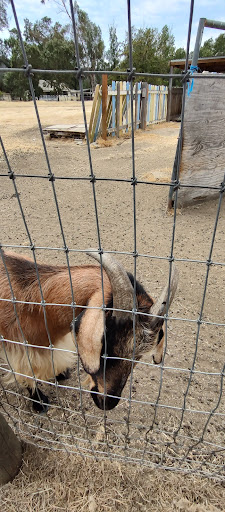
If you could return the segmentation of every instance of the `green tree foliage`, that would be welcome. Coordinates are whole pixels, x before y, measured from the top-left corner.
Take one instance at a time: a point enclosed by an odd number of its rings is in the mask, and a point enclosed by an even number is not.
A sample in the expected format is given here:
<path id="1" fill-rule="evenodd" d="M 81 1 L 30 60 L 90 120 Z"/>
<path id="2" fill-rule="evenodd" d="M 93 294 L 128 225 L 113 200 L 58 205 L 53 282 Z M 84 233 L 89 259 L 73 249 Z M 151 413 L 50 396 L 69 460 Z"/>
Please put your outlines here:
<path id="1" fill-rule="evenodd" d="M 174 57 L 173 58 L 178 60 L 179 59 L 185 59 L 186 57 L 186 52 L 184 48 L 177 48 L 174 54 Z"/>
<path id="2" fill-rule="evenodd" d="M 62 69 L 74 69 L 76 64 L 74 52 L 74 45 L 69 36 L 69 26 L 63 26 L 58 22 L 53 25 L 50 18 L 45 17 L 43 19 L 32 24 L 26 18 L 24 32 L 25 40 L 29 57 L 29 62 L 31 62 L 33 67 L 37 67 L 45 69 L 52 69 L 57 70 Z M 54 89 L 53 94 L 60 94 L 65 84 L 67 87 L 74 88 L 78 85 L 73 75 L 52 73 L 46 79 Z"/>
<path id="3" fill-rule="evenodd" d="M 225 56 L 225 35 L 224 33 L 220 35 L 219 35 L 215 41 L 214 46 L 215 57 L 216 56 Z"/>
<path id="4" fill-rule="evenodd" d="M 82 66 L 90 69 L 95 71 L 104 67 L 104 43 L 102 37 L 102 33 L 100 27 L 91 21 L 88 15 L 85 11 L 80 8 L 77 2 L 75 2 L 74 5 L 77 21 L 78 38 L 80 45 L 80 57 Z M 96 76 L 91 74 L 91 85 L 93 90 L 96 83 Z"/>
<path id="5" fill-rule="evenodd" d="M 200 49 L 199 56 L 202 57 L 224 56 L 225 56 L 225 33 L 221 34 L 214 40 L 211 38 L 205 41 L 203 45 Z"/>
<path id="6" fill-rule="evenodd" d="M 29 88 L 27 79 L 23 73 L 18 73 L 14 72 L 5 74 L 3 80 L 3 85 L 2 90 L 10 93 L 13 98 L 16 97 L 24 98 L 27 90 Z M 20 46 L 17 35 L 17 29 L 11 29 L 9 38 L 4 41 L 4 48 L 8 55 L 8 63 L 9 67 L 22 67 L 24 63 Z"/>
<path id="7" fill-rule="evenodd" d="M 8 0 L 0 0 L 0 30 L 2 30 L 8 27 L 7 9 Z"/>
<path id="8" fill-rule="evenodd" d="M 95 71 L 104 68 L 104 42 L 102 38 L 102 33 L 100 27 L 91 21 L 87 13 L 79 7 L 79 5 L 76 0 L 74 3 L 74 10 L 75 14 L 79 45 L 79 50 L 81 66 Z M 71 16 L 69 6 L 67 0 L 51 0 L 66 13 L 71 24 Z M 91 75 L 90 79 L 92 88 L 94 88 L 96 81 L 95 75 Z M 48 0 L 41 0 L 42 4 Z M 86 85 L 91 85 L 87 83 Z"/>
<path id="9" fill-rule="evenodd" d="M 24 34 L 24 43 L 28 61 L 33 68 L 46 69 L 74 69 L 76 63 L 74 53 L 74 46 L 72 40 L 68 38 L 68 26 L 63 27 L 58 23 L 53 25 L 50 18 L 46 17 L 32 24 L 28 19 L 25 19 Z M 6 74 L 4 81 L 4 90 L 11 93 L 13 97 L 19 97 L 24 98 L 29 96 L 29 85 L 26 75 L 14 72 Z M 10 31 L 10 37 L 3 43 L 10 57 L 9 62 L 10 67 L 22 67 L 24 62 L 19 42 L 17 36 L 17 31 L 14 29 Z M 72 88 L 78 85 L 73 75 L 52 73 L 48 75 L 46 80 L 53 88 L 53 94 L 59 94 L 64 86 Z M 38 97 L 42 91 L 39 86 L 39 79 L 44 77 L 40 74 L 35 73 L 32 78 L 35 90 L 35 93 Z"/>
<path id="10" fill-rule="evenodd" d="M 210 39 L 206 40 L 203 45 L 200 49 L 199 53 L 199 57 L 210 57 L 215 55 L 214 50 L 214 41 L 211 37 Z"/>
<path id="11" fill-rule="evenodd" d="M 117 37 L 116 28 L 113 24 L 109 28 L 109 49 L 106 53 L 107 64 L 107 68 L 111 70 L 118 68 L 120 60 L 120 44 Z"/>
<path id="12" fill-rule="evenodd" d="M 132 28 L 133 48 L 133 66 L 141 72 L 158 73 L 164 73 L 169 71 L 169 62 L 174 56 L 175 51 L 174 38 L 166 24 L 160 32 L 154 28 L 138 29 Z M 124 47 L 124 58 L 121 64 L 121 68 L 125 69 L 129 67 L 129 52 L 128 43 L 126 40 Z M 152 83 L 159 83 L 159 80 L 156 78 L 151 80 Z"/>
<path id="13" fill-rule="evenodd" d="M 59 23 L 53 24 L 50 18 L 45 17 L 40 20 L 32 23 L 27 19 L 24 20 L 24 42 L 28 60 L 33 68 L 58 70 L 69 69 L 75 69 L 76 63 L 74 44 L 71 28 L 71 21 L 68 17 L 68 25 L 63 26 Z M 81 9 L 75 1 L 75 8 L 78 31 L 81 66 L 91 69 L 96 70 L 104 67 L 104 45 L 100 28 L 90 20 L 86 12 Z M 0 58 L 4 64 L 13 67 L 22 67 L 24 63 L 20 47 L 17 36 L 17 32 L 14 28 L 10 33 L 10 37 L 0 45 Z M 7 73 L 0 85 L 1 89 L 11 93 L 13 97 L 19 97 L 24 98 L 29 95 L 29 86 L 27 78 L 24 74 L 14 73 Z M 73 89 L 79 87 L 79 83 L 72 73 L 62 74 L 53 73 L 46 76 L 46 80 L 53 88 L 53 94 L 60 94 L 65 86 Z M 41 91 L 39 84 L 39 79 L 44 77 L 35 73 L 32 78 L 35 90 L 35 93 L 38 97 Z M 84 87 L 94 87 L 96 78 L 94 77 L 87 77 L 84 81 Z M 58 0 L 57 3 L 60 3 L 69 16 L 69 11 L 66 0 Z M 7 63 L 2 60 L 6 52 L 8 60 Z M 1 0 L 3 5 L 8 0 Z M 45 0 L 41 1 L 45 4 Z"/>
<path id="14" fill-rule="evenodd" d="M 175 41 L 174 37 L 171 33 L 167 25 L 165 25 L 159 33 L 158 36 L 158 45 L 157 43 L 158 50 L 158 54 L 160 61 L 160 65 L 161 71 L 159 72 L 163 73 L 168 71 L 169 62 L 173 57 L 174 59 L 175 47 Z"/>

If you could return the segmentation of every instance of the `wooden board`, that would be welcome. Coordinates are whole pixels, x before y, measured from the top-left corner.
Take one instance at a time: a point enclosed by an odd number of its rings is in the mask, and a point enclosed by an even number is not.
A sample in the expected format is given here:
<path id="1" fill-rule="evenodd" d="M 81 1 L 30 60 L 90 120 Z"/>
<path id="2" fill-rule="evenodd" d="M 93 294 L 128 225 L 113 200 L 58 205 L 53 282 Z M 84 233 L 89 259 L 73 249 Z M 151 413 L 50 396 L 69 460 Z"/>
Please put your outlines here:
<path id="1" fill-rule="evenodd" d="M 89 125 L 89 141 L 92 142 L 93 142 L 94 135 L 94 131 L 93 127 L 96 115 L 96 108 L 99 96 L 100 86 L 101 85 L 97 84 L 95 89 L 95 93 L 93 102 L 91 115 Z"/>
<path id="2" fill-rule="evenodd" d="M 68 125 L 55 125 L 49 126 L 43 129 L 43 133 L 45 134 L 49 134 L 51 138 L 52 137 L 68 137 L 85 138 L 85 126 L 82 124 L 76 124 L 70 125 L 72 124 Z"/>
<path id="3" fill-rule="evenodd" d="M 184 134 L 182 154 L 181 159 L 180 180 L 181 184 L 209 186 L 217 186 L 219 187 L 224 178 L 225 168 L 225 104 L 224 100 L 225 94 L 225 84 L 223 80 L 203 78 L 204 80 L 194 79 L 193 89 L 189 96 L 186 94 L 185 110 L 184 117 Z M 180 188 L 178 195 L 178 201 L 179 205 L 187 204 L 197 200 L 213 197 L 219 197 L 219 192 L 211 189 L 195 188 Z"/>

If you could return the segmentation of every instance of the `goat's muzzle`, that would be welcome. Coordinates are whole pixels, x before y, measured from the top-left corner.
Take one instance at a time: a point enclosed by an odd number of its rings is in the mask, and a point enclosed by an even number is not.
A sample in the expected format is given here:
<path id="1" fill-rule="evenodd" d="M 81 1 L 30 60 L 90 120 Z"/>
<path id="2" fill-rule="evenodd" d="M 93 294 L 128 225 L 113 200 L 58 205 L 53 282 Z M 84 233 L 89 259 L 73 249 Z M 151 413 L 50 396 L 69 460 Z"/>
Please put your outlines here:
<path id="1" fill-rule="evenodd" d="M 120 400 L 120 397 L 116 397 L 108 396 L 109 395 L 104 396 L 103 394 L 97 394 L 99 393 L 97 385 L 91 389 L 91 395 L 94 402 L 97 407 L 102 410 L 110 410 L 116 407 Z"/>

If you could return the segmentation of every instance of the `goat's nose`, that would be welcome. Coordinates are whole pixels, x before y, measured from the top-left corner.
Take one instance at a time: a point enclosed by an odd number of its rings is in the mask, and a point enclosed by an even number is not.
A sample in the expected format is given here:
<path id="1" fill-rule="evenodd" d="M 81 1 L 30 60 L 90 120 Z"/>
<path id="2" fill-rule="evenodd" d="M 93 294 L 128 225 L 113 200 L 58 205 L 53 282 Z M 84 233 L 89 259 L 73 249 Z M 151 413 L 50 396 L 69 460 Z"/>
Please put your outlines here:
<path id="1" fill-rule="evenodd" d="M 152 356 L 153 358 L 153 359 L 154 364 L 158 364 L 157 365 L 161 363 L 162 361 L 162 355 L 156 355 L 156 354 Z"/>
<path id="2" fill-rule="evenodd" d="M 97 407 L 102 410 L 110 410 L 116 407 L 116 406 L 120 400 L 120 398 L 118 397 L 112 397 L 107 396 L 105 397 L 101 395 L 97 394 L 98 390 L 97 386 L 95 386 L 91 391 L 91 395 L 94 402 Z"/>

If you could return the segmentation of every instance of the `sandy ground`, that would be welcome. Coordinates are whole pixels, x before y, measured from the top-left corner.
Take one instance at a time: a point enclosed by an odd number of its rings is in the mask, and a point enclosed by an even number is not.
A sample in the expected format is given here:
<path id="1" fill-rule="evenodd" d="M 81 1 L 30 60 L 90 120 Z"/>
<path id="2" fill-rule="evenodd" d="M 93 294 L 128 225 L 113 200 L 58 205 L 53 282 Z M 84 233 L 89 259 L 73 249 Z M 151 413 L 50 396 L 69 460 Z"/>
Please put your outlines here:
<path id="1" fill-rule="evenodd" d="M 33 417 L 28 403 L 7 393 L 11 415 L 14 406 L 18 407 L 21 415 L 20 429 L 23 439 L 45 447 L 50 445 L 60 450 L 65 442 L 69 451 L 88 450 L 85 438 L 86 427 L 93 447 L 103 456 L 109 451 L 113 460 L 125 456 L 143 461 L 152 468 L 156 465 L 187 471 L 191 469 L 221 477 L 223 473 L 224 427 L 225 410 L 224 397 L 218 402 L 222 383 L 224 327 L 202 323 L 196 352 L 197 319 L 201 309 L 207 266 L 218 203 L 217 199 L 178 211 L 173 252 L 180 274 L 178 291 L 170 310 L 170 315 L 181 320 L 169 320 L 167 345 L 164 370 L 152 365 L 151 357 L 145 356 L 135 369 L 132 391 L 133 404 L 130 410 L 128 401 L 121 401 L 117 408 L 107 414 L 107 440 L 104 435 L 102 413 L 96 409 L 87 393 L 82 393 L 86 424 L 81 414 L 79 393 L 72 389 L 78 383 L 76 370 L 67 384 L 69 389 L 60 389 L 60 398 L 68 413 L 64 414 L 57 407 L 57 398 L 53 387 L 45 390 L 52 400 L 52 407 L 47 416 Z M 44 455 L 49 461 L 48 470 L 41 460 L 40 451 L 34 457 L 31 448 L 26 453 L 23 467 L 17 479 L 2 490 L 3 510 L 22 511 L 26 502 L 28 510 L 99 510 L 170 510 L 195 512 L 225 510 L 223 485 L 200 477 L 157 471 L 147 468 L 139 470 L 131 465 L 124 465 L 117 469 L 118 462 L 102 462 L 101 470 L 94 472 L 95 463 L 89 462 L 82 463 L 75 453 L 69 457 L 62 452 L 48 452 Z M 140 255 L 150 255 L 151 259 L 139 256 L 137 260 L 137 276 L 153 296 L 157 296 L 166 282 L 168 274 L 168 260 L 164 259 L 170 255 L 174 217 L 167 214 L 168 183 L 170 179 L 179 127 L 176 123 L 164 123 L 135 136 L 135 165 L 137 178 L 154 184 L 139 184 L 135 187 L 137 250 Z M 48 170 L 32 104 L 0 102 L 1 133 L 11 167 L 18 175 L 16 183 L 33 243 L 38 247 L 54 248 L 37 250 L 37 259 L 51 263 L 65 263 L 62 240 L 51 183 L 47 178 Z M 56 179 L 55 184 L 61 218 L 67 246 L 71 249 L 70 260 L 72 264 L 90 262 L 85 255 L 75 251 L 98 246 L 92 184 L 88 180 L 76 180 L 68 178 L 89 177 L 90 170 L 86 144 L 71 140 L 45 138 L 51 169 L 55 176 L 68 179 Z M 101 242 L 103 249 L 130 253 L 134 250 L 133 189 L 129 182 L 97 181 L 95 187 Z M 98 178 L 124 179 L 132 177 L 131 140 L 125 137 L 104 148 L 101 143 L 90 146 L 94 174 Z M 26 246 L 19 252 L 30 254 L 29 244 L 11 179 L 1 175 L 1 244 Z M 224 265 L 211 265 L 203 313 L 203 321 L 224 324 Z M 38 102 L 42 127 L 52 124 L 82 122 L 81 103 Z M 62 467 L 68 464 L 68 468 L 79 467 L 83 477 L 80 491 L 65 491 L 63 500 L 59 497 L 59 505 L 53 500 L 57 482 L 65 482 Z M 224 263 L 224 200 L 219 217 L 212 258 L 214 262 Z M 127 270 L 133 271 L 133 255 L 117 255 Z M 73 477 L 69 480 L 68 487 L 76 486 L 77 470 L 71 470 Z M 4 156 L 0 156 L 1 174 L 8 173 Z M 115 494 L 116 501 L 106 501 L 110 487 Z M 31 499 L 28 489 L 34 481 L 36 495 Z M 42 467 L 44 478 L 37 473 L 37 459 Z M 129 382 L 122 393 L 124 398 L 129 397 Z M 216 409 L 217 414 L 205 425 L 211 411 Z M 182 419 L 182 410 L 187 389 L 186 411 Z M 190 378 L 194 355 L 196 373 Z M 85 466 L 91 474 L 91 485 L 87 475 L 85 484 Z M 138 491 L 134 491 L 131 482 L 138 481 Z M 15 507 L 10 500 L 10 495 L 20 503 Z M 90 116 L 91 102 L 87 102 L 87 118 Z M 103 472 L 107 482 L 103 489 L 101 484 Z M 179 433 L 175 444 L 173 434 L 178 428 Z M 93 494 L 96 506 L 88 501 Z M 117 472 L 121 471 L 121 481 L 117 481 Z M 204 443 L 199 441 L 204 428 Z M 160 407 L 152 406 L 158 398 Z M 74 504 L 79 495 L 81 505 Z M 168 498 L 163 499 L 164 489 Z M 78 449 L 74 444 L 76 438 Z"/>

